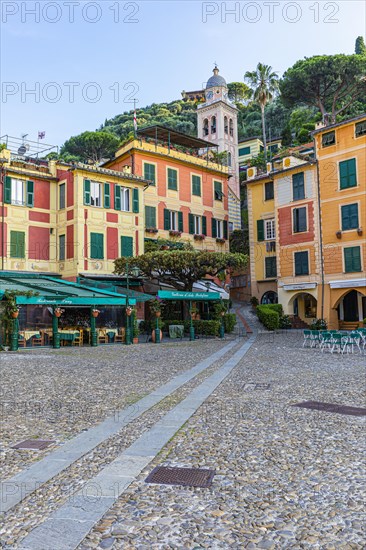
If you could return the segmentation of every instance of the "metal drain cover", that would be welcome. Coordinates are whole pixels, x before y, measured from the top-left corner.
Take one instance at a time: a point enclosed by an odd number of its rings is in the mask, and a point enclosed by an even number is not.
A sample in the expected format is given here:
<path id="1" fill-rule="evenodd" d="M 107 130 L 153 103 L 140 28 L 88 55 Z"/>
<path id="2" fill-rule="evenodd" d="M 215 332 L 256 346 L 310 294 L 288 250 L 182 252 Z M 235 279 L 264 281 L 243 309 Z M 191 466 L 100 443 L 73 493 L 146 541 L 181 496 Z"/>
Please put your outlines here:
<path id="1" fill-rule="evenodd" d="M 21 442 L 11 447 L 13 449 L 19 449 L 38 450 L 42 450 L 46 448 L 52 444 L 56 442 L 52 440 L 29 439 L 28 439 Z"/>
<path id="2" fill-rule="evenodd" d="M 340 414 L 356 416 L 366 416 L 366 408 L 363 408 L 350 406 L 335 404 L 313 401 L 307 401 L 305 402 L 299 403 L 292 406 L 325 412 L 337 413 Z"/>
<path id="3" fill-rule="evenodd" d="M 215 474 L 215 470 L 194 468 L 167 467 L 157 466 L 148 476 L 145 481 L 149 483 L 177 485 L 206 488 L 210 487 L 212 485 L 212 481 Z"/>

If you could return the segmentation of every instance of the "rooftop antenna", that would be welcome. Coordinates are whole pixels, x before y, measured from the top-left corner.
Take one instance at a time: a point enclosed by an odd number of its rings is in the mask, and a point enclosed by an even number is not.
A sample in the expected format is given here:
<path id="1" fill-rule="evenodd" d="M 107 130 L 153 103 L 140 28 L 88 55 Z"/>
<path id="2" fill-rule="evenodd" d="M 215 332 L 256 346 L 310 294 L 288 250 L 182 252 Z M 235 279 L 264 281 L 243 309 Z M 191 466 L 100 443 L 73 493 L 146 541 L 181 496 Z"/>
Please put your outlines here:
<path id="1" fill-rule="evenodd" d="M 29 135 L 27 134 L 23 134 L 21 135 L 22 139 L 22 144 L 18 149 L 18 154 L 21 156 L 25 155 L 25 154 L 29 148 L 29 144 L 26 144 L 25 142 L 25 138 Z"/>

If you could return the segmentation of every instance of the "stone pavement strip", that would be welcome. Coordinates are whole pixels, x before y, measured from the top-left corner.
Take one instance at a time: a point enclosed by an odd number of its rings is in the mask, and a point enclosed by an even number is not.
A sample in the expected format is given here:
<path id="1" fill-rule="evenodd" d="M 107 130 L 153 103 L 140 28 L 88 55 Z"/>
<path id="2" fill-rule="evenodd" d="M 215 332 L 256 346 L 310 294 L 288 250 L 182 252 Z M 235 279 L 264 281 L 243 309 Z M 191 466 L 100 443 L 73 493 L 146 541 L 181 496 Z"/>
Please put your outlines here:
<path id="1" fill-rule="evenodd" d="M 82 490 L 76 493 L 44 522 L 23 539 L 18 548 L 24 550 L 74 550 L 82 541 L 94 525 L 107 511 L 177 432 L 239 363 L 254 342 L 255 337 L 251 336 L 224 364 L 221 368 L 206 379 L 198 386 L 182 401 L 151 428 L 139 438 L 117 458 L 87 483 Z"/>
<path id="2" fill-rule="evenodd" d="M 22 472 L 0 483 L 0 512 L 7 512 L 27 496 L 56 475 L 67 468 L 74 462 L 112 436 L 116 434 L 125 426 L 131 422 L 213 364 L 227 353 L 237 344 L 234 340 L 196 365 L 191 369 L 178 375 L 162 386 L 132 405 L 121 410 L 98 425 L 78 435 L 64 444 L 61 448 L 57 449 Z"/>

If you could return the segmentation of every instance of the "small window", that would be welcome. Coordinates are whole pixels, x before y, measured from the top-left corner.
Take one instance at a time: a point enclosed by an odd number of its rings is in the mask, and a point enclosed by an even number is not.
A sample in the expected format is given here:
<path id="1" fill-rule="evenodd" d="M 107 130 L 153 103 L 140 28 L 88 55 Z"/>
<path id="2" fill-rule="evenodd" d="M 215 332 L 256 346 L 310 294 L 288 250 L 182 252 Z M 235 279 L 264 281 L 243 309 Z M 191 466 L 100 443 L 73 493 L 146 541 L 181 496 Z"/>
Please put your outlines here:
<path id="1" fill-rule="evenodd" d="M 156 172 L 155 168 L 156 168 L 154 164 L 146 163 L 144 163 L 144 179 L 147 180 L 153 184 L 151 185 L 156 185 Z"/>
<path id="2" fill-rule="evenodd" d="M 356 229 L 359 227 L 358 212 L 358 203 L 347 205 L 342 206 L 341 209 L 342 231 L 350 230 L 352 229 Z"/>
<path id="3" fill-rule="evenodd" d="M 266 257 L 265 260 L 265 277 L 268 278 L 273 278 L 277 276 L 276 256 L 272 256 L 274 257 Z"/>
<path id="4" fill-rule="evenodd" d="M 266 182 L 265 185 L 265 200 L 272 200 L 274 197 L 274 183 L 272 182 Z"/>
<path id="5" fill-rule="evenodd" d="M 227 159 L 228 166 L 231 167 L 232 165 L 232 156 L 231 152 L 228 152 Z"/>
<path id="6" fill-rule="evenodd" d="M 64 209 L 65 207 L 65 184 L 61 184 L 59 187 L 59 207 L 60 209 Z"/>
<path id="7" fill-rule="evenodd" d="M 214 181 L 214 196 L 215 200 L 220 201 L 224 200 L 223 199 L 222 184 L 220 181 Z"/>
<path id="8" fill-rule="evenodd" d="M 270 219 L 272 220 L 265 220 L 265 239 L 267 240 L 271 240 L 275 239 L 275 219 Z"/>
<path id="9" fill-rule="evenodd" d="M 330 146 L 335 144 L 335 131 L 330 131 L 332 132 L 328 132 L 322 135 L 322 147 L 325 147 Z"/>
<path id="10" fill-rule="evenodd" d="M 356 123 L 355 128 L 355 137 L 362 137 L 360 136 L 366 135 L 366 121 L 362 121 L 358 123 Z"/>
<path id="11" fill-rule="evenodd" d="M 340 189 L 344 189 L 353 187 L 357 186 L 356 167 L 356 160 L 357 159 L 353 158 L 340 162 L 339 165 L 340 185 Z"/>
<path id="12" fill-rule="evenodd" d="M 168 168 L 167 171 L 168 185 L 168 189 L 173 190 L 177 190 L 178 184 L 178 172 L 176 169 Z"/>
<path id="13" fill-rule="evenodd" d="M 238 154 L 239 152 L 239 156 L 243 156 L 248 155 L 251 153 L 251 149 L 249 145 L 248 147 L 244 147 L 239 149 Z"/>
<path id="14" fill-rule="evenodd" d="M 124 211 L 129 212 L 130 210 L 130 190 L 129 188 L 121 187 L 121 211 Z"/>
<path id="15" fill-rule="evenodd" d="M 13 205 L 22 206 L 25 204 L 24 195 L 25 185 L 23 180 L 15 179 L 12 178 L 11 183 L 11 204 Z"/>
<path id="16" fill-rule="evenodd" d="M 65 239 L 65 235 L 60 235 L 59 238 L 59 259 L 60 261 L 64 261 L 65 259 L 65 246 L 66 242 Z"/>
<path id="17" fill-rule="evenodd" d="M 228 134 L 228 119 L 226 115 L 224 118 L 224 130 L 225 134 Z"/>
<path id="18" fill-rule="evenodd" d="M 305 198 L 304 173 L 303 174 L 303 172 L 297 174 L 293 174 L 292 179 L 293 200 L 295 201 L 297 200 L 301 200 Z"/>
<path id="19" fill-rule="evenodd" d="M 297 208 L 293 209 L 293 231 L 294 233 L 305 232 L 307 231 L 307 222 L 306 207 L 301 207 L 303 208 Z"/>
<path id="20" fill-rule="evenodd" d="M 361 250 L 359 246 L 355 247 L 350 247 L 344 248 L 344 255 L 345 271 L 346 273 L 353 272 L 361 272 Z"/>
<path id="21" fill-rule="evenodd" d="M 209 132 L 208 119 L 206 119 L 208 118 L 204 119 L 203 124 L 203 135 L 206 136 L 210 133 Z"/>
<path id="22" fill-rule="evenodd" d="M 211 119 L 211 134 L 212 134 L 216 133 L 216 118 L 214 115 Z"/>
<path id="23" fill-rule="evenodd" d="M 309 275 L 309 269 L 308 254 L 307 250 L 302 252 L 297 252 L 294 254 L 295 266 L 295 276 L 308 275 Z"/>
<path id="24" fill-rule="evenodd" d="M 192 194 L 197 196 L 201 196 L 201 178 L 200 176 L 192 175 Z"/>
<path id="25" fill-rule="evenodd" d="M 229 132 L 230 136 L 233 136 L 234 131 L 233 126 L 233 121 L 234 120 L 230 119 L 229 124 Z"/>
<path id="26" fill-rule="evenodd" d="M 90 205 L 92 206 L 101 207 L 102 205 L 101 196 L 102 198 L 101 188 L 101 184 L 97 182 L 91 181 L 90 184 Z"/>

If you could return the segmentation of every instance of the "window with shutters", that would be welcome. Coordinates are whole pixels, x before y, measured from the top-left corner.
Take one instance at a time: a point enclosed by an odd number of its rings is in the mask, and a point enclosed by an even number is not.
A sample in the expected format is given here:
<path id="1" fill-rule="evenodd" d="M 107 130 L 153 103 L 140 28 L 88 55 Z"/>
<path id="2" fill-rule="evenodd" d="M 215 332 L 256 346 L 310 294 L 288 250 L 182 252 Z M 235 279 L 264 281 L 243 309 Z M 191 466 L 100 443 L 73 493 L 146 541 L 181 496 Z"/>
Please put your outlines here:
<path id="1" fill-rule="evenodd" d="M 301 200 L 305 198 L 304 172 L 300 172 L 302 173 L 293 174 L 292 177 L 292 181 L 293 199 L 294 201 L 299 200 Z"/>
<path id="2" fill-rule="evenodd" d="M 126 257 L 132 257 L 133 255 L 133 238 L 128 236 L 122 236 L 121 239 L 121 256 Z"/>
<path id="3" fill-rule="evenodd" d="M 93 259 L 104 259 L 104 235 L 99 233 L 91 233 L 90 236 L 90 258 Z"/>
<path id="4" fill-rule="evenodd" d="M 169 214 L 170 230 L 178 231 L 178 212 L 174 211 L 170 211 Z"/>
<path id="5" fill-rule="evenodd" d="M 178 186 L 178 172 L 177 170 L 172 168 L 168 168 L 167 171 L 168 189 L 173 190 L 177 190 Z"/>
<path id="6" fill-rule="evenodd" d="M 362 271 L 361 260 L 361 248 L 358 246 L 354 247 L 348 247 L 344 248 L 344 259 L 345 271 L 346 273 L 353 272 L 358 272 Z"/>
<path id="7" fill-rule="evenodd" d="M 60 261 L 64 261 L 65 259 L 66 240 L 65 235 L 60 235 L 59 238 L 59 259 Z"/>
<path id="8" fill-rule="evenodd" d="M 17 231 L 10 231 L 10 257 L 15 258 L 25 258 L 25 233 Z"/>
<path id="9" fill-rule="evenodd" d="M 342 232 L 343 231 L 354 229 L 358 229 L 359 225 L 358 212 L 358 203 L 353 204 L 345 205 L 341 207 Z"/>
<path id="10" fill-rule="evenodd" d="M 155 164 L 148 163 L 144 163 L 144 179 L 150 181 L 152 185 L 156 185 L 156 169 Z"/>
<path id="11" fill-rule="evenodd" d="M 222 220 L 214 219 L 213 222 L 215 225 L 215 234 L 216 238 L 224 238 L 223 235 L 223 222 Z"/>
<path id="12" fill-rule="evenodd" d="M 155 229 L 156 227 L 156 208 L 154 207 L 149 206 L 145 206 L 145 224 L 146 228 Z"/>
<path id="13" fill-rule="evenodd" d="M 91 181 L 90 182 L 90 204 L 91 206 L 100 207 L 102 206 L 102 197 L 101 184 L 97 182 Z"/>
<path id="14" fill-rule="evenodd" d="M 11 178 L 11 203 L 12 205 L 23 206 L 25 205 L 25 181 L 18 179 Z"/>
<path id="15" fill-rule="evenodd" d="M 129 212 L 130 210 L 130 188 L 126 188 L 121 186 L 119 186 L 119 194 L 120 200 L 119 198 L 120 206 L 119 210 Z"/>
<path id="16" fill-rule="evenodd" d="M 201 217 L 199 216 L 194 215 L 193 214 L 194 234 L 201 234 L 202 232 L 202 224 Z"/>
<path id="17" fill-rule="evenodd" d="M 366 121 L 362 121 L 360 122 L 355 124 L 355 136 L 356 138 L 359 137 L 366 135 Z"/>
<path id="18" fill-rule="evenodd" d="M 274 197 L 274 183 L 272 182 L 266 182 L 265 185 L 265 200 L 272 200 Z"/>
<path id="19" fill-rule="evenodd" d="M 309 273 L 308 251 L 303 251 L 301 252 L 295 252 L 294 254 L 295 272 L 295 276 L 308 275 Z"/>
<path id="20" fill-rule="evenodd" d="M 307 231 L 307 220 L 306 207 L 302 207 L 300 208 L 294 208 L 293 211 L 293 231 L 294 233 L 305 232 Z"/>
<path id="21" fill-rule="evenodd" d="M 335 136 L 335 131 L 330 131 L 332 132 L 328 132 L 322 135 L 322 147 L 325 147 L 329 146 L 334 145 L 336 141 Z"/>
<path id="22" fill-rule="evenodd" d="M 339 162 L 340 189 L 345 189 L 357 186 L 356 167 L 356 159 L 352 158 L 345 161 Z"/>
<path id="23" fill-rule="evenodd" d="M 192 175 L 192 195 L 201 196 L 201 177 L 196 175 Z"/>
<path id="24" fill-rule="evenodd" d="M 272 256 L 270 257 L 266 257 L 265 260 L 265 277 L 268 278 L 272 278 L 277 276 L 276 256 Z"/>
<path id="25" fill-rule="evenodd" d="M 269 220 L 265 220 L 264 224 L 265 232 L 265 240 L 274 240 L 275 238 L 275 219 L 271 219 Z"/>
<path id="26" fill-rule="evenodd" d="M 60 209 L 64 209 L 65 207 L 65 191 L 66 187 L 65 184 L 60 184 L 59 189 L 59 207 Z"/>
<path id="27" fill-rule="evenodd" d="M 222 182 L 218 181 L 214 181 L 214 196 L 215 200 L 220 201 L 222 201 L 224 196 L 222 190 Z"/>

